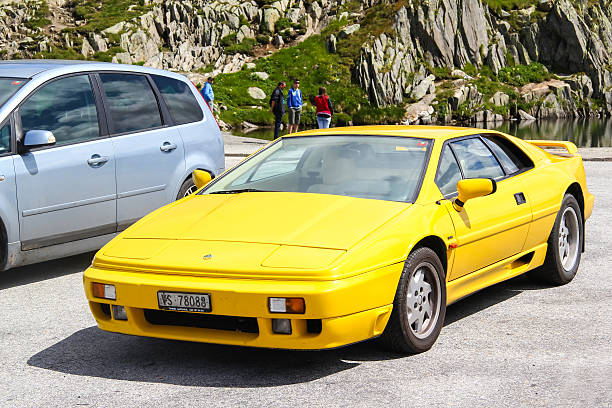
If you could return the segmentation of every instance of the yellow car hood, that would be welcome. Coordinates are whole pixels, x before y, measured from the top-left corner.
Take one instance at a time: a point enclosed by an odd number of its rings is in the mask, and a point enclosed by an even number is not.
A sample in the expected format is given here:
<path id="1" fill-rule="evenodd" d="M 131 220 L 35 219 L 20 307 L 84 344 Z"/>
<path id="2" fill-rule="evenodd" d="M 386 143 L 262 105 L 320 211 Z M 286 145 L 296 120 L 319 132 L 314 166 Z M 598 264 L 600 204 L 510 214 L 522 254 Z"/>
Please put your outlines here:
<path id="1" fill-rule="evenodd" d="M 96 255 L 94 266 L 163 273 L 279 279 L 293 278 L 304 279 L 332 279 L 338 277 L 332 266 L 350 248 L 392 218 L 410 206 L 410 204 L 330 195 L 299 193 L 244 193 L 232 195 L 210 195 L 196 196 L 167 207 L 147 217 L 127 230 L 122 236 L 112 241 Z"/>
<path id="2" fill-rule="evenodd" d="M 221 241 L 274 244 L 346 250 L 391 218 L 410 205 L 403 203 L 320 194 L 267 192 L 265 193 L 245 193 L 229 195 L 203 195 L 194 197 L 176 205 L 169 207 L 129 229 L 125 234 L 126 238 Z"/>

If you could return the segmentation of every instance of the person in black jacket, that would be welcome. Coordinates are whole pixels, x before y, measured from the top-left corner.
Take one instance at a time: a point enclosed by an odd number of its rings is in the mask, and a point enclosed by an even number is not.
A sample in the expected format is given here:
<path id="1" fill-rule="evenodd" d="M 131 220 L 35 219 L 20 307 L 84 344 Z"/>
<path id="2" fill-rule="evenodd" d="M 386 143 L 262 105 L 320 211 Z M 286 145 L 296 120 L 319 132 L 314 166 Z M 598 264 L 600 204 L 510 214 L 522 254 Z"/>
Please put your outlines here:
<path id="1" fill-rule="evenodd" d="M 282 121 L 282 117 L 285 112 L 285 99 L 283 91 L 286 86 L 285 82 L 281 81 L 275 89 L 272 94 L 270 100 L 270 108 L 275 117 L 274 138 L 275 139 L 279 138 L 280 129 Z"/>

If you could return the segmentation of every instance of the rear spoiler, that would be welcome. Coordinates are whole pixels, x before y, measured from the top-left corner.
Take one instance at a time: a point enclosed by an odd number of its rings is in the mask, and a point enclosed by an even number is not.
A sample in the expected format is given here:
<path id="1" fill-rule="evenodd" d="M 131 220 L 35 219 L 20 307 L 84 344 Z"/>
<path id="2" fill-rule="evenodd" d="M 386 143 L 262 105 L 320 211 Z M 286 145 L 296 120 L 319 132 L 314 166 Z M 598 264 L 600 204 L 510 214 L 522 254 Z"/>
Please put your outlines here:
<path id="1" fill-rule="evenodd" d="M 563 149 L 567 150 L 567 153 L 572 156 L 578 154 L 578 148 L 574 143 L 566 141 L 561 141 L 539 140 L 524 140 L 527 142 L 538 147 L 543 148 Z M 549 153 L 554 153 L 553 151 Z"/>

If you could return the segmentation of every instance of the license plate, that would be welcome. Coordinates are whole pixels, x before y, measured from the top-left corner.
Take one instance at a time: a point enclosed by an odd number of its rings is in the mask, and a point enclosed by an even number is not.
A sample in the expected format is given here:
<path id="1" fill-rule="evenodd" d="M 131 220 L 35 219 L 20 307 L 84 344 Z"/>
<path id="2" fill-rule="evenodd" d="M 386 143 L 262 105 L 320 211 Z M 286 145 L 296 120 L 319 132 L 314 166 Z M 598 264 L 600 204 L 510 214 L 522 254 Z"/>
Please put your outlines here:
<path id="1" fill-rule="evenodd" d="M 165 310 L 199 312 L 210 312 L 211 310 L 210 294 L 200 293 L 190 293 L 170 292 L 160 291 L 158 294 L 158 302 L 159 308 Z"/>

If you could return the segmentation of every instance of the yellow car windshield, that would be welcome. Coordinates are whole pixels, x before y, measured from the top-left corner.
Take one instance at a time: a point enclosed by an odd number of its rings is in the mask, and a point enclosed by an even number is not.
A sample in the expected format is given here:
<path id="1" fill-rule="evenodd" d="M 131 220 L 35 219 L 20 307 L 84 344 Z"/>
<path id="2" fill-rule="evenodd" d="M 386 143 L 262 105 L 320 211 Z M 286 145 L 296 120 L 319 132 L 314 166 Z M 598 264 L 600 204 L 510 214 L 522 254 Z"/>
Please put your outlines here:
<path id="1" fill-rule="evenodd" d="M 318 136 L 292 137 L 280 140 L 247 160 L 210 184 L 201 194 L 225 194 L 261 191 L 292 192 L 328 194 L 393 201 L 412 201 L 416 198 L 424 173 L 432 141 L 428 139 L 390 136 L 327 135 Z"/>

